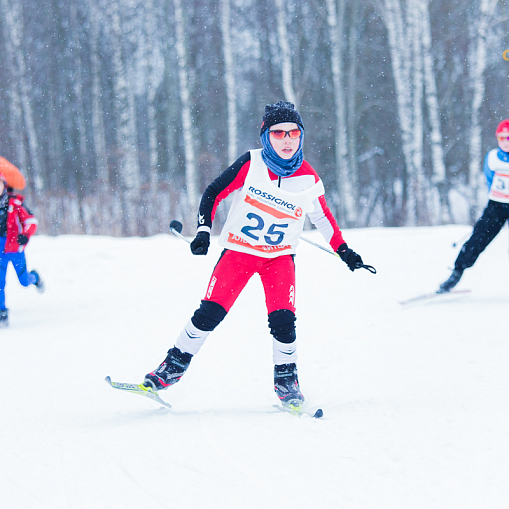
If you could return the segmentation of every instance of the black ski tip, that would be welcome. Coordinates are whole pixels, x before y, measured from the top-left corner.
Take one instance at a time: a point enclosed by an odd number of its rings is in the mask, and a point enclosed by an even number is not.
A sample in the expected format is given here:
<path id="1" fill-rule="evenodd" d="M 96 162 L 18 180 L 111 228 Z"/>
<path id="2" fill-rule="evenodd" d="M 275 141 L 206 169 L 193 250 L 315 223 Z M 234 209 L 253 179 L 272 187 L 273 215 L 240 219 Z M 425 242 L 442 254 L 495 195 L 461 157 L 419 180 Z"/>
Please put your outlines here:
<path id="1" fill-rule="evenodd" d="M 169 226 L 170 230 L 174 230 L 181 234 L 183 227 L 182 223 L 176 220 L 172 220 Z"/>
<path id="2" fill-rule="evenodd" d="M 313 418 L 319 418 L 323 417 L 323 410 L 321 409 L 317 409 L 313 416 Z"/>

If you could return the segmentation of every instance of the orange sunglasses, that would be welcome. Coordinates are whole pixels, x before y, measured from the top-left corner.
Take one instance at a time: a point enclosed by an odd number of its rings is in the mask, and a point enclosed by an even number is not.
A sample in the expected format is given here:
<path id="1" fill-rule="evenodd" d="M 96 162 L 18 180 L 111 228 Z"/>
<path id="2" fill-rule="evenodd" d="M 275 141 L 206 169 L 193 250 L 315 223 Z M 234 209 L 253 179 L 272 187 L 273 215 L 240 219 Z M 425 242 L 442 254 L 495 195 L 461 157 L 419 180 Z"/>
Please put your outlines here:
<path id="1" fill-rule="evenodd" d="M 270 130 L 269 133 L 276 139 L 282 140 L 283 139 L 288 135 L 291 139 L 296 139 L 300 137 L 301 135 L 301 130 L 297 129 L 294 129 L 289 131 L 279 130 Z"/>

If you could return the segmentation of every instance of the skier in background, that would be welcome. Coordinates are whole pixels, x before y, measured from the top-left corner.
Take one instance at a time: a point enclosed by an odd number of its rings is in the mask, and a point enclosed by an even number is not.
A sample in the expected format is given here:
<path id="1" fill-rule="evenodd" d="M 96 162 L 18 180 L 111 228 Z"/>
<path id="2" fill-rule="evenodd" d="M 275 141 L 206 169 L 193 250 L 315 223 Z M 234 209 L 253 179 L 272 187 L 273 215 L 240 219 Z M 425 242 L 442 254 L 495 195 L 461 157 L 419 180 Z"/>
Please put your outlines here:
<path id="1" fill-rule="evenodd" d="M 273 339 L 274 389 L 283 405 L 292 408 L 300 408 L 304 399 L 299 386 L 296 363 L 297 359 L 295 319 L 295 274 L 294 257 L 306 214 L 331 246 L 352 271 L 363 266 L 362 258 L 346 245 L 340 230 L 325 200 L 323 184 L 316 172 L 304 158 L 302 148 L 305 132 L 302 119 L 292 103 L 280 101 L 266 106 L 260 132 L 263 149 L 251 150 L 243 155 L 210 184 L 203 194 L 200 205 L 197 233 L 190 246 L 193 255 L 207 255 L 212 224 L 218 203 L 232 193 L 236 193 L 218 242 L 224 249 L 215 267 L 201 305 L 187 323 L 163 362 L 152 372 L 146 375 L 144 385 L 155 390 L 165 389 L 179 381 L 208 336 L 225 317 L 249 279 L 257 272 L 260 276 L 265 293 L 269 327 Z"/>
<path id="2" fill-rule="evenodd" d="M 489 193 L 489 201 L 481 217 L 475 225 L 471 237 L 462 247 L 455 262 L 454 268 L 449 278 L 439 286 L 438 293 L 447 293 L 456 286 L 462 277 L 464 270 L 474 265 L 478 257 L 496 236 L 509 218 L 509 118 L 499 124 L 496 130 L 496 135 L 499 148 L 492 149 L 486 155 L 484 161 L 484 173 L 486 177 Z"/>
<path id="3" fill-rule="evenodd" d="M 44 291 L 44 285 L 38 273 L 34 270 L 27 272 L 26 262 L 24 250 L 30 238 L 36 231 L 38 222 L 31 212 L 23 205 L 24 197 L 14 191 L 11 185 L 15 185 L 19 188 L 24 188 L 25 180 L 17 168 L 4 158 L 0 158 L 0 327 L 8 327 L 8 310 L 5 306 L 5 295 L 6 273 L 9 261 L 13 264 L 20 283 L 24 286 L 35 285 L 39 292 Z"/>

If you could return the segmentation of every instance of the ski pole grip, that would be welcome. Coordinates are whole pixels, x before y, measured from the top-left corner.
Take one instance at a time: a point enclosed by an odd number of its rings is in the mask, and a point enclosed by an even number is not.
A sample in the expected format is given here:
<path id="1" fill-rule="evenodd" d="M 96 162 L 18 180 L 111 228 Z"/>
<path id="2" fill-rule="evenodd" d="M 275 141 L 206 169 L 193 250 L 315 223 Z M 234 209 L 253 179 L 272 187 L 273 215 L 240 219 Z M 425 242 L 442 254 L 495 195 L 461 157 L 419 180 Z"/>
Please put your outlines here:
<path id="1" fill-rule="evenodd" d="M 181 239 L 190 244 L 192 242 L 189 240 L 180 233 L 182 230 L 182 225 L 183 224 L 178 221 L 175 220 L 171 221 L 169 226 L 170 230 L 173 234 Z"/>
<path id="2" fill-rule="evenodd" d="M 183 228 L 183 227 L 182 223 L 176 220 L 172 220 L 169 226 L 170 230 L 175 230 L 179 233 L 181 233 Z"/>

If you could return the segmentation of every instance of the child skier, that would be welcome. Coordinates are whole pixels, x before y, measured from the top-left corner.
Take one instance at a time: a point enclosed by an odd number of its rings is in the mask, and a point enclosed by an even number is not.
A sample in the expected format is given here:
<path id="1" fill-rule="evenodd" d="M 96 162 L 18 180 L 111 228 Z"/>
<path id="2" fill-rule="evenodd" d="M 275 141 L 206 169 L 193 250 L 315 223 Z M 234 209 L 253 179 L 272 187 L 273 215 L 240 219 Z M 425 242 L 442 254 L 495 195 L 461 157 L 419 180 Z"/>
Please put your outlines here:
<path id="1" fill-rule="evenodd" d="M 235 191 L 235 196 L 218 242 L 224 249 L 213 272 L 203 300 L 178 337 L 175 344 L 159 367 L 145 377 L 144 385 L 155 390 L 165 389 L 179 381 L 187 369 L 193 356 L 197 354 L 207 337 L 224 318 L 253 274 L 259 273 L 265 293 L 269 327 L 273 338 L 274 385 L 277 396 L 285 407 L 300 408 L 304 399 L 299 386 L 296 363 L 297 359 L 295 321 L 295 278 L 294 255 L 304 224 L 306 214 L 352 271 L 362 266 L 362 258 L 348 247 L 336 222 L 325 201 L 323 184 L 315 171 L 303 156 L 304 127 L 302 119 L 292 103 L 280 101 L 266 106 L 260 132 L 263 149 L 255 149 L 244 154 L 209 185 L 203 194 L 199 208 L 197 235 L 190 245 L 193 255 L 206 255 L 209 247 L 211 226 L 219 202 Z"/>
<path id="2" fill-rule="evenodd" d="M 14 192 L 13 187 L 23 189 L 26 181 L 17 168 L 5 159 L 0 157 L 0 327 L 8 327 L 8 310 L 5 306 L 5 290 L 7 266 L 10 261 L 13 265 L 20 283 L 25 287 L 34 284 L 39 292 L 44 291 L 44 285 L 39 275 L 35 270 L 27 272 L 26 262 L 24 250 L 30 238 L 35 232 L 37 228 L 37 220 L 27 208 L 23 205 L 24 197 Z"/>
<path id="3" fill-rule="evenodd" d="M 496 134 L 499 148 L 491 149 L 484 158 L 484 173 L 486 177 L 489 193 L 489 201 L 481 217 L 475 225 L 471 237 L 462 247 L 457 258 L 451 275 L 439 288 L 438 293 L 448 292 L 457 285 L 463 274 L 464 270 L 474 265 L 478 257 L 496 236 L 509 218 L 509 118 L 499 124 L 496 130 Z"/>

